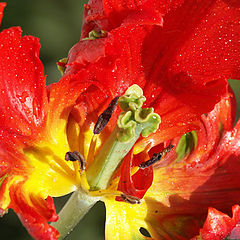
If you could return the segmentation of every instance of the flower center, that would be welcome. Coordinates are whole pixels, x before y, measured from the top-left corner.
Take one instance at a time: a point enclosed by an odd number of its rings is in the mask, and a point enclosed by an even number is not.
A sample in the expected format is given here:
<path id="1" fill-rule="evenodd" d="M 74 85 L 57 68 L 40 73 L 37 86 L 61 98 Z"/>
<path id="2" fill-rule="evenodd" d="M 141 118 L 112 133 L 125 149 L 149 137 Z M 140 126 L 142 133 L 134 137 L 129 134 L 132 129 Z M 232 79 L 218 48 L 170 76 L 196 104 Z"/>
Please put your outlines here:
<path id="1" fill-rule="evenodd" d="M 121 164 L 123 159 L 131 149 L 140 136 L 146 137 L 151 133 L 156 131 L 160 122 L 160 116 L 153 112 L 153 108 L 142 108 L 143 103 L 146 99 L 143 95 L 142 89 L 137 85 L 131 85 L 125 93 L 124 95 L 119 98 L 118 102 L 119 106 L 122 110 L 122 112 L 119 116 L 117 123 L 113 131 L 96 155 L 92 163 L 86 170 L 86 174 L 89 186 L 90 186 L 90 191 L 93 191 L 107 188 L 111 179 Z M 99 133 L 107 123 L 117 102 L 116 97 L 110 105 L 100 116 L 96 124 L 94 133 Z"/>

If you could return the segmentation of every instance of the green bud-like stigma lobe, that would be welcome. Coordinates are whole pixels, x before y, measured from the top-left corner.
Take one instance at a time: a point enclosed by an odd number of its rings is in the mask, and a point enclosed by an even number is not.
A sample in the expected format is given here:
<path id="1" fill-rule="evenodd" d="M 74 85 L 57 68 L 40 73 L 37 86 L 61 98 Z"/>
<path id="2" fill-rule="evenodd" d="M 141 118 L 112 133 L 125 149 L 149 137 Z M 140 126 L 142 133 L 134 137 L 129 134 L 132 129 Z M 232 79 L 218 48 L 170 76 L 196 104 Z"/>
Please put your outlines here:
<path id="1" fill-rule="evenodd" d="M 122 113 L 120 114 L 117 123 L 117 125 L 119 129 L 118 133 L 117 138 L 120 142 L 124 142 L 126 143 L 131 141 L 135 136 L 136 131 L 136 127 L 137 123 L 134 120 L 133 113 L 130 111 L 126 111 L 128 112 Z"/>
<path id="2" fill-rule="evenodd" d="M 142 127 L 142 133 L 141 133 L 143 137 L 147 137 L 150 134 L 155 132 L 158 128 L 161 121 L 161 119 L 159 115 L 153 112 L 155 110 L 152 108 L 147 108 L 143 109 L 139 109 L 135 112 L 135 116 L 136 122 L 138 122 Z"/>
<path id="3" fill-rule="evenodd" d="M 127 111 L 129 110 L 134 111 L 142 107 L 143 103 L 147 100 L 146 99 L 143 95 L 143 91 L 142 90 L 138 85 L 135 84 L 128 88 L 124 95 L 119 98 L 118 102 L 119 106 L 123 111 Z"/>
<path id="4" fill-rule="evenodd" d="M 118 101 L 120 107 L 124 112 L 121 113 L 118 119 L 117 125 L 119 126 L 118 140 L 122 142 L 129 142 L 135 137 L 136 127 L 143 128 L 141 133 L 143 137 L 147 137 L 151 133 L 155 132 L 157 130 L 161 120 L 159 115 L 153 112 L 153 108 L 146 108 L 142 109 L 143 102 L 147 99 L 143 95 L 143 90 L 137 85 L 135 84 L 128 88 L 128 89 L 123 96 L 120 97 Z"/>

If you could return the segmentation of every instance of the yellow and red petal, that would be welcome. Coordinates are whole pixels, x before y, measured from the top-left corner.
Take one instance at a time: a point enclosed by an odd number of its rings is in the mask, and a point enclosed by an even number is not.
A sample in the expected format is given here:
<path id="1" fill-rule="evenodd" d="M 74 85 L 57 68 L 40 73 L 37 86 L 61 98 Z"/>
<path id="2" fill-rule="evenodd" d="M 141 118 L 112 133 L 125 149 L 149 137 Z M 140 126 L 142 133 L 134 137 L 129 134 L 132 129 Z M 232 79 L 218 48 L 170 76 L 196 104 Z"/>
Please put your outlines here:
<path id="1" fill-rule="evenodd" d="M 54 209 L 53 204 L 49 205 L 49 200 L 48 196 L 61 196 L 73 191 L 79 186 L 79 166 L 70 162 L 65 162 L 65 153 L 71 150 L 72 139 L 67 138 L 75 131 L 68 123 L 69 116 L 77 99 L 91 83 L 83 80 L 82 84 L 71 75 L 63 79 L 57 84 L 53 84 L 49 90 L 49 102 L 47 108 L 48 112 L 45 118 L 44 128 L 42 128 L 41 134 L 32 133 L 30 136 L 31 141 L 21 143 L 18 138 L 13 137 L 6 129 L 2 130 L 3 135 L 1 139 L 1 154 L 2 168 L 6 175 L 2 175 L 1 194 L 0 204 L 3 211 L 9 208 L 13 208 L 18 214 L 22 222 L 27 228 L 31 235 L 38 239 L 56 239 L 58 235 L 57 231 L 48 225 L 48 221 L 53 221 L 57 216 L 49 217 Z M 3 136 L 7 133 L 5 140 L 9 139 L 5 145 Z M 78 80 L 80 74 L 76 74 Z M 29 212 L 23 209 L 30 209 Z M 46 205 L 44 199 L 47 199 Z M 18 195 L 21 191 L 21 196 Z"/>
<path id="2" fill-rule="evenodd" d="M 199 232 L 200 222 L 197 217 L 197 215 L 188 215 L 187 212 L 179 213 L 174 212 L 174 209 L 167 207 L 153 199 L 153 196 L 144 198 L 142 204 L 131 204 L 123 202 L 117 202 L 110 198 L 103 199 L 106 206 L 106 229 L 105 231 L 106 239 L 156 239 L 169 240 L 173 239 L 180 240 L 186 240 L 195 235 Z M 162 194 L 162 200 L 166 197 Z M 148 231 L 141 231 L 144 229 Z"/>
<path id="3" fill-rule="evenodd" d="M 73 108 L 78 98 L 85 90 L 90 84 L 91 86 L 91 81 L 87 81 L 83 72 L 64 77 L 57 83 L 52 84 L 49 93 L 49 104 L 47 122 L 48 135 L 52 138 L 54 142 L 63 142 L 67 145 L 67 138 L 66 134 L 67 122 L 69 115 Z M 81 80 L 76 82 L 76 79 Z"/>
<path id="4" fill-rule="evenodd" d="M 59 235 L 58 231 L 49 225 L 48 222 L 53 222 L 58 220 L 58 217 L 55 211 L 53 200 L 50 196 L 45 201 L 39 194 L 38 196 L 27 192 L 26 193 L 21 181 L 15 185 L 10 187 L 9 192 L 10 190 L 10 194 L 11 202 L 10 207 L 14 209 L 23 224 L 27 229 L 32 236 L 36 239 L 40 239 L 53 240 L 58 239 Z"/>
<path id="5" fill-rule="evenodd" d="M 110 240 L 127 239 L 129 240 L 134 239 L 144 240 L 145 239 L 152 239 L 146 237 L 140 232 L 140 228 L 148 229 L 148 224 L 144 220 L 147 214 L 147 204 L 143 203 L 139 205 L 131 205 L 128 203 L 115 201 L 114 198 L 104 198 L 104 202 L 106 206 L 106 217 L 105 236 L 106 240 Z"/>
<path id="6" fill-rule="evenodd" d="M 52 200 L 47 196 L 55 196 L 64 195 L 76 189 L 79 183 L 78 169 L 74 167 L 72 163 L 67 163 L 64 158 L 66 152 L 70 150 L 67 135 L 67 121 L 71 110 L 78 96 L 89 83 L 80 84 L 79 82 L 75 83 L 73 77 L 69 77 L 65 80 L 60 82 L 57 86 L 53 85 L 48 98 L 43 67 L 38 55 L 40 45 L 37 38 L 30 36 L 26 36 L 22 37 L 22 30 L 18 27 L 3 30 L 0 34 L 1 41 L 0 52 L 1 63 L 0 64 L 0 80 L 1 84 L 0 109 L 0 168 L 1 172 L 0 177 L 0 202 L 1 214 L 9 208 L 13 208 L 18 214 L 21 220 L 28 230 L 35 238 L 42 239 L 57 239 L 58 234 L 57 231 L 48 225 L 48 221 L 53 221 L 57 219 Z"/>

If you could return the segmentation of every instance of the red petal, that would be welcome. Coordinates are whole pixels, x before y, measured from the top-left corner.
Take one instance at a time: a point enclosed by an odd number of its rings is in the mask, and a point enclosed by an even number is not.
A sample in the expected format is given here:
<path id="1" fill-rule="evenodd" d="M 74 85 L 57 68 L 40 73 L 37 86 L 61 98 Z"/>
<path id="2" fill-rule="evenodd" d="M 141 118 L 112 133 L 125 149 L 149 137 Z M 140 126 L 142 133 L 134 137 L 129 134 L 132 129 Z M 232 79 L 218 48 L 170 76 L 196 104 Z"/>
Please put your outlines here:
<path id="1" fill-rule="evenodd" d="M 233 220 L 227 215 L 220 212 L 213 208 L 209 208 L 208 215 L 207 219 L 204 225 L 202 230 L 199 232 L 201 232 L 201 236 L 203 240 L 211 239 L 216 240 L 220 240 L 227 236 L 230 233 L 234 226 Z"/>
<path id="2" fill-rule="evenodd" d="M 197 158 L 199 162 L 204 163 L 205 168 L 211 167 L 216 164 L 216 161 L 225 158 L 232 157 L 230 153 L 234 152 L 230 147 L 238 148 L 238 144 L 239 138 L 235 131 L 239 128 L 236 126 L 234 130 L 232 129 L 235 118 L 236 108 L 236 102 L 233 93 L 228 93 L 219 103 L 215 106 L 214 110 L 207 115 L 207 119 L 205 116 L 202 116 L 202 126 L 198 133 L 198 149 L 189 157 L 193 159 Z M 229 139 L 232 142 L 229 146 Z"/>
<path id="3" fill-rule="evenodd" d="M 234 205 L 232 208 L 233 216 L 234 217 L 232 217 L 235 223 L 235 224 L 239 223 L 240 219 L 240 206 L 238 205 Z"/>
<path id="4" fill-rule="evenodd" d="M 167 13 L 164 18 L 163 28 L 159 28 L 155 27 L 145 40 L 145 53 L 142 57 L 146 75 L 149 76 L 148 84 L 145 89 L 145 93 L 148 93 L 147 100 L 153 95 L 155 99 L 154 107 L 159 113 L 163 119 L 161 128 L 166 129 L 170 123 L 181 125 L 185 122 L 180 118 L 185 115 L 185 121 L 191 122 L 200 113 L 209 112 L 219 98 L 226 90 L 226 79 L 235 76 L 238 71 L 239 75 L 239 48 L 238 36 L 233 34 L 239 31 L 239 10 L 225 5 L 220 1 L 216 1 L 215 5 L 212 1 L 184 1 L 186 2 L 175 10 Z M 221 35 L 224 41 L 218 41 Z M 170 118 L 168 115 L 174 116 L 175 120 Z M 228 54 L 228 61 L 225 60 Z M 164 121 L 165 117 L 169 122 Z"/>
<path id="5" fill-rule="evenodd" d="M 113 27 L 113 28 L 119 26 L 123 23 L 124 24 L 128 23 L 135 24 L 152 24 L 161 25 L 162 23 L 162 17 L 160 11 L 159 13 L 160 4 L 159 2 L 154 0 L 136 1 L 119 0 L 115 1 L 108 0 L 104 0 L 103 3 L 104 9 L 106 14 L 109 21 Z"/>
<path id="6" fill-rule="evenodd" d="M 75 64 L 84 65 L 82 66 L 89 64 L 89 63 L 98 61 L 101 58 L 106 56 L 105 51 L 105 38 L 101 38 L 103 39 L 98 39 L 94 41 L 83 41 L 79 43 L 81 44 L 77 44 L 69 51 L 68 66 L 70 66 Z M 92 48 L 96 49 L 96 51 L 91 51 Z"/>
<path id="7" fill-rule="evenodd" d="M 10 208 L 13 208 L 18 215 L 20 219 L 23 224 L 34 238 L 39 240 L 43 239 L 50 240 L 54 240 L 58 239 L 59 235 L 58 231 L 52 227 L 47 223 L 50 221 L 57 221 L 58 217 L 56 213 L 53 201 L 51 197 L 49 197 L 45 200 L 38 196 L 33 195 L 29 194 L 29 196 L 24 196 L 24 190 L 20 182 L 18 185 L 12 186 L 10 189 L 10 193 L 11 201 Z"/>
<path id="8" fill-rule="evenodd" d="M 3 11 L 6 5 L 6 3 L 2 2 L 0 4 L 0 25 L 2 20 L 3 15 Z"/>
<path id="9" fill-rule="evenodd" d="M 206 240 L 210 239 L 215 240 L 220 240 L 225 238 L 230 237 L 230 239 L 239 239 L 240 235 L 240 229 L 238 224 L 240 219 L 240 209 L 239 205 L 236 205 L 232 207 L 233 217 L 232 219 L 227 215 L 221 212 L 220 212 L 213 208 L 209 208 L 208 215 L 203 227 L 200 231 L 201 237 L 201 239 Z"/>
<path id="10" fill-rule="evenodd" d="M 160 10 L 161 6 L 159 2 L 154 0 L 140 1 L 131 2 L 123 0 L 116 1 L 112 1 L 106 0 L 102 1 L 90 0 L 88 4 L 85 7 L 83 22 L 82 33 L 82 38 L 88 37 L 88 33 L 92 30 L 105 30 L 109 31 L 115 28 L 120 26 L 122 24 L 126 25 L 130 24 L 137 25 L 150 25 L 154 24 L 158 25 L 162 25 L 162 15 Z"/>
<path id="11" fill-rule="evenodd" d="M 40 45 L 37 38 L 30 36 L 26 36 L 22 37 L 22 32 L 20 28 L 14 27 L 1 32 L 0 37 L 1 46 L 0 49 L 0 87 L 1 85 L 0 93 L 0 119 L 1 127 L 7 131 L 11 132 L 16 135 L 20 134 L 22 135 L 29 136 L 39 131 L 45 121 L 45 109 L 47 101 L 45 79 L 43 70 L 43 66 L 38 56 Z"/>
<path id="12" fill-rule="evenodd" d="M 82 23 L 81 38 L 89 37 L 88 36 L 89 32 L 94 29 L 97 30 L 106 30 L 110 28 L 108 20 L 106 19 L 106 15 L 104 11 L 102 0 L 89 0 L 88 4 L 85 4 L 84 6 L 84 10 Z"/>
<path id="13" fill-rule="evenodd" d="M 152 44 L 149 54 L 145 57 L 145 64 L 151 67 L 154 66 L 156 73 L 165 66 L 169 66 L 171 74 L 184 74 L 195 80 L 194 83 L 197 84 L 197 81 L 202 84 L 212 82 L 213 85 L 218 83 L 213 80 L 220 80 L 223 78 L 229 78 L 239 71 L 239 47 L 238 36 L 234 34 L 239 31 L 240 26 L 239 23 L 240 17 L 238 8 L 231 7 L 221 1 L 208 1 L 186 1 L 174 11 L 170 11 L 165 15 L 163 29 L 159 28 L 155 28 L 149 36 L 149 40 Z"/>
<path id="14" fill-rule="evenodd" d="M 228 79 L 233 78 L 240 78 L 240 62 L 239 58 L 240 50 L 240 43 L 238 33 L 240 30 L 240 9 L 229 6 L 228 0 L 224 2 L 222 1 L 209 1 L 208 5 L 203 2 L 202 8 L 207 8 L 202 10 L 206 13 L 194 13 L 194 16 L 199 22 L 195 29 L 191 31 L 190 35 L 188 36 L 189 40 L 185 41 L 177 55 L 176 59 L 170 70 L 174 72 L 187 71 L 187 74 L 196 80 L 203 82 L 206 84 L 215 84 L 224 78 Z M 180 15 L 184 15 L 182 11 Z M 237 7 L 240 7 L 239 2 Z"/>
<path id="15" fill-rule="evenodd" d="M 240 239 L 240 223 L 239 225 L 240 219 L 240 207 L 239 205 L 235 205 L 235 207 L 234 205 L 232 209 L 233 215 L 233 217 L 232 218 L 236 225 L 235 226 L 232 230 L 230 235 L 230 239 Z"/>
<path id="16" fill-rule="evenodd" d="M 118 190 L 122 191 L 124 194 L 138 197 L 139 198 L 143 198 L 144 195 L 151 185 L 152 183 L 153 178 L 153 174 L 152 167 L 151 167 L 144 169 L 139 169 L 132 177 L 131 174 L 132 160 L 133 156 L 132 151 L 130 151 L 125 158 L 123 164 L 122 162 L 121 170 L 121 174 L 118 187 Z M 117 198 L 117 200 L 122 200 L 118 198 Z"/>
<path id="17" fill-rule="evenodd" d="M 8 196 L 8 191 L 9 183 L 11 182 L 14 175 L 18 175 L 22 176 L 26 174 L 26 163 L 22 160 L 26 158 L 24 158 L 21 147 L 25 144 L 24 143 L 19 141 L 16 141 L 16 139 L 12 137 L 12 135 L 7 132 L 0 129 L 0 208 L 4 205 L 6 205 L 6 201 L 5 197 L 6 193 Z M 2 183 L 1 180 L 5 180 Z"/>

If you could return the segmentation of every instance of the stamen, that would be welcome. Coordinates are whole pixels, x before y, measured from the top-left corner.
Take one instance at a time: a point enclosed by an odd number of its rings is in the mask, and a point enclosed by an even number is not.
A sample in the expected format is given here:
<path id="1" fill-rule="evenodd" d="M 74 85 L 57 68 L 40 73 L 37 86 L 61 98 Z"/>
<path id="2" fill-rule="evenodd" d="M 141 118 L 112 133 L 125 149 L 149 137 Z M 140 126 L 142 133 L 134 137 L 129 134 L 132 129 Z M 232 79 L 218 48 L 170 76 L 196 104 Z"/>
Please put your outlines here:
<path id="1" fill-rule="evenodd" d="M 164 155 L 169 152 L 170 152 L 170 151 L 174 146 L 170 144 L 167 148 L 163 149 L 160 153 L 154 153 L 152 158 L 145 162 L 142 162 L 139 166 L 139 168 L 144 169 L 150 166 L 159 161 L 162 157 Z"/>
<path id="2" fill-rule="evenodd" d="M 142 199 L 139 198 L 134 196 L 123 194 L 121 194 L 121 198 L 125 201 L 124 202 L 132 204 L 141 204 L 142 203 Z"/>
<path id="3" fill-rule="evenodd" d="M 115 110 L 119 96 L 118 96 L 114 98 L 111 102 L 107 108 L 99 117 L 96 124 L 95 125 L 94 130 L 94 134 L 99 134 L 106 126 L 110 119 L 112 115 L 114 110 Z"/>
<path id="4" fill-rule="evenodd" d="M 82 154 L 81 154 L 77 151 L 73 151 L 75 152 L 67 152 L 65 155 L 65 160 L 67 161 L 71 161 L 73 162 L 78 161 L 79 163 L 80 168 L 82 171 L 85 170 L 86 166 L 86 161 Z"/>

